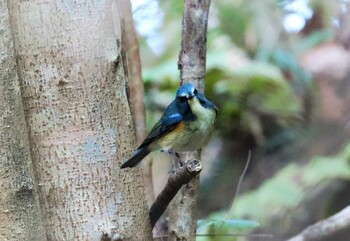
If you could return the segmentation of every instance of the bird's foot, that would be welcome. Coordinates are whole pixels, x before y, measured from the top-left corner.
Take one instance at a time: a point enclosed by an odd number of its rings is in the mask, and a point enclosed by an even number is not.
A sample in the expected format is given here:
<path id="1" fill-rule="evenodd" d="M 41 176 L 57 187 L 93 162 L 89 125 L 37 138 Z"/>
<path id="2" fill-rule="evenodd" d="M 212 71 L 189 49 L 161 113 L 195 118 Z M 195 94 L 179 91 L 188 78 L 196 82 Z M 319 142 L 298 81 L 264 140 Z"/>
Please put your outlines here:
<path id="1" fill-rule="evenodd" d="M 174 165 L 172 165 L 170 171 L 169 169 L 168 174 L 175 175 L 176 173 L 176 167 L 175 169 Z"/>
<path id="2" fill-rule="evenodd" d="M 181 159 L 178 153 L 175 151 L 171 149 L 170 148 L 167 152 L 172 156 L 174 160 L 178 162 L 180 165 L 180 167 L 184 166 L 185 164 Z"/>

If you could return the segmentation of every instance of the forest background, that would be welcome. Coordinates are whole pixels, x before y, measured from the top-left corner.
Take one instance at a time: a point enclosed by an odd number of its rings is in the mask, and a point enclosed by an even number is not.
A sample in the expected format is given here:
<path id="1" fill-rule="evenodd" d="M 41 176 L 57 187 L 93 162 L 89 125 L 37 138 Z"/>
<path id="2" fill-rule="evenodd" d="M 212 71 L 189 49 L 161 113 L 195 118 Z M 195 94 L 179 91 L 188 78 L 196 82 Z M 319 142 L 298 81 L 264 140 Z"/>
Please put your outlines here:
<path id="1" fill-rule="evenodd" d="M 272 240 L 283 240 L 298 233 L 308 226 L 341 210 L 350 203 L 350 141 L 350 51 L 350 21 L 348 1 L 317 1 L 297 0 L 291 1 L 261 0 L 216 0 L 211 3 L 208 27 L 207 46 L 207 71 L 205 85 L 205 95 L 216 104 L 220 111 L 216 131 L 208 146 L 204 150 L 199 209 L 199 215 L 203 223 L 199 227 L 197 234 L 228 233 L 227 228 L 233 228 L 233 233 L 238 234 L 252 229 L 250 240 Z M 145 99 L 147 127 L 149 130 L 172 99 L 179 80 L 179 74 L 177 68 L 178 50 L 175 46 L 180 46 L 181 24 L 183 1 L 134 1 L 133 3 L 133 14 L 140 41 L 142 68 L 145 87 Z M 156 193 L 160 191 L 168 177 L 164 170 L 170 169 L 170 163 L 164 162 L 165 154 L 154 154 L 153 181 Z M 235 196 L 239 180 L 247 161 L 249 150 L 251 154 L 250 164 L 240 188 L 239 196 Z M 214 236 L 197 237 L 198 240 L 222 240 Z M 231 220 L 217 225 L 209 220 Z"/>

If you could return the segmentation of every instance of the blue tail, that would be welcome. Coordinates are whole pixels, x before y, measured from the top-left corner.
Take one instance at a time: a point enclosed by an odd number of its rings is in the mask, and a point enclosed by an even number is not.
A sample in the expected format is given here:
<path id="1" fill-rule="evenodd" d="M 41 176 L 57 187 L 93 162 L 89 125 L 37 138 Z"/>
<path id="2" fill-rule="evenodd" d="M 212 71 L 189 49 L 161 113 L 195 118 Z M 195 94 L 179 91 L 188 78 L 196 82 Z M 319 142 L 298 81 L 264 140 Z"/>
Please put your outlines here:
<path id="1" fill-rule="evenodd" d="M 140 148 L 142 149 L 137 149 L 136 151 L 131 158 L 127 161 L 119 168 L 123 169 L 122 168 L 130 167 L 130 168 L 135 166 L 144 159 L 144 158 L 151 152 L 146 149 L 148 148 Z"/>

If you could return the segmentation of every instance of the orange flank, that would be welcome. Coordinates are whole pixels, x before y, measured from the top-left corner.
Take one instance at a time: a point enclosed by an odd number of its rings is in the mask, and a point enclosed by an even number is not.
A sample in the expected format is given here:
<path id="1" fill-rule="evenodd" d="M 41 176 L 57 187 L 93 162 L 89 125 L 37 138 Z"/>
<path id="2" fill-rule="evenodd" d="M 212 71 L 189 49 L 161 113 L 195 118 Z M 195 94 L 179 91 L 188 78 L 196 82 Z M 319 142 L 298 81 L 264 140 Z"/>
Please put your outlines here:
<path id="1" fill-rule="evenodd" d="M 178 131 L 182 131 L 185 127 L 185 122 L 184 121 L 180 121 L 175 127 L 173 131 L 176 131 L 174 132 Z"/>
<path id="2" fill-rule="evenodd" d="M 180 121 L 174 128 L 174 129 L 169 132 L 161 137 L 158 142 L 160 146 L 165 148 L 166 149 L 177 147 L 183 144 L 182 139 L 179 137 L 183 136 L 186 129 L 185 127 L 185 123 L 184 121 Z"/>

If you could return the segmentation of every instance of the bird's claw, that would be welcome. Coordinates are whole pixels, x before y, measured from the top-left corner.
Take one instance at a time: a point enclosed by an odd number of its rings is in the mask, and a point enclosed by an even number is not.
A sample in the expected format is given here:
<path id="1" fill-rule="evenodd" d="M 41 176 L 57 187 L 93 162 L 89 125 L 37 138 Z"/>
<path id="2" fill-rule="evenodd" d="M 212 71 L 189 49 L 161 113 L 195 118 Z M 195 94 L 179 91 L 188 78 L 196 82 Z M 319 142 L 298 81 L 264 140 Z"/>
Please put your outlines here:
<path id="1" fill-rule="evenodd" d="M 185 165 L 185 164 L 181 159 L 178 153 L 175 151 L 171 149 L 169 149 L 168 152 L 173 158 L 173 159 L 179 163 L 181 167 Z"/>

